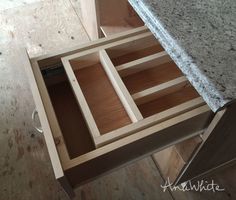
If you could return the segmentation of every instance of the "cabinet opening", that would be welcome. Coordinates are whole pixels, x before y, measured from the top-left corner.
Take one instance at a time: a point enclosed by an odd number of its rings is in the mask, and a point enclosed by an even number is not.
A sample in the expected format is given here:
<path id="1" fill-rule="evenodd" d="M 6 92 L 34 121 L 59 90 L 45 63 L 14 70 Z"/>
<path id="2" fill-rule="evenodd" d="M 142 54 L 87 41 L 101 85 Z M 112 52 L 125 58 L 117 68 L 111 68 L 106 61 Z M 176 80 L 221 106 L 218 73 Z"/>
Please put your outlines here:
<path id="1" fill-rule="evenodd" d="M 99 0 L 101 1 L 97 1 L 97 8 L 99 11 L 99 18 L 100 26 L 101 30 L 105 36 L 108 36 L 117 33 L 125 31 L 142 26 L 145 24 L 143 22 L 133 9 L 131 5 L 128 2 L 128 0 L 118 0 L 120 1 L 114 0 L 108 0 L 110 1 L 104 0 Z"/>
<path id="2" fill-rule="evenodd" d="M 169 147 L 161 151 L 154 154 L 153 155 L 153 159 L 154 161 L 157 165 L 162 175 L 166 180 L 168 179 L 173 183 L 174 183 L 183 170 L 184 168 L 191 158 L 191 157 L 198 147 L 201 144 L 202 140 L 200 136 L 196 136 L 194 137 L 186 140 L 182 142 L 175 145 Z"/>
<path id="3" fill-rule="evenodd" d="M 78 104 L 75 97 L 72 89 L 68 80 L 65 72 L 62 65 L 56 68 L 46 69 L 41 71 L 46 85 L 49 96 L 57 118 L 69 155 L 71 159 L 79 156 L 91 151 L 95 149 L 94 145 L 87 126 Z"/>
<path id="4" fill-rule="evenodd" d="M 99 53 L 95 53 L 84 56 L 78 59 L 70 60 L 70 64 L 84 96 L 94 119 L 97 127 L 101 135 L 117 129 L 132 123 L 132 122 L 128 114 L 113 86 L 104 68 L 100 58 Z"/>
<path id="5" fill-rule="evenodd" d="M 159 44 L 157 40 L 153 35 L 148 35 L 150 36 L 146 37 L 137 40 L 133 40 L 124 44 L 115 46 L 110 48 L 106 49 L 106 51 L 111 60 L 114 65 L 114 66 L 118 66 L 141 58 L 147 56 L 154 54 L 158 52 L 164 51 L 163 47 Z"/>

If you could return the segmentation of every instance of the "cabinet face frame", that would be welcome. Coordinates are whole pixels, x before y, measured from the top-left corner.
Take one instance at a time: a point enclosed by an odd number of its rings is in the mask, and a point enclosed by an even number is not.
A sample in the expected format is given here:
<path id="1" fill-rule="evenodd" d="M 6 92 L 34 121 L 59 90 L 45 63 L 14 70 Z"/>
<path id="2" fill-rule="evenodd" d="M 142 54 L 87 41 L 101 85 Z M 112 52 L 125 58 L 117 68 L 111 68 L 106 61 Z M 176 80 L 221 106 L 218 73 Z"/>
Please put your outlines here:
<path id="1" fill-rule="evenodd" d="M 137 34 L 143 35 L 141 34 L 149 35 L 146 28 L 142 27 L 122 34 L 118 34 L 107 39 L 102 39 L 89 44 L 63 51 L 59 53 L 57 52 L 50 55 L 33 58 L 29 61 L 27 54 L 22 57 L 29 79 L 36 105 L 44 132 L 44 135 L 55 175 L 57 179 L 61 182 L 64 187 L 68 187 L 69 184 L 64 172 L 81 165 L 85 165 L 90 162 L 106 155 L 124 151 L 128 153 L 131 146 L 134 152 L 132 156 L 126 159 L 135 160 L 134 157 L 141 157 L 145 155 L 149 155 L 156 151 L 159 151 L 169 146 L 192 137 L 198 135 L 200 130 L 194 131 L 205 127 L 211 113 L 209 108 L 201 98 L 200 98 L 179 106 L 180 111 L 176 112 L 174 107 L 172 110 L 175 114 L 168 118 L 170 111 L 161 113 L 158 120 L 154 117 L 142 122 L 141 124 L 135 124 L 128 128 L 130 131 L 124 130 L 123 131 L 130 134 L 126 137 L 112 142 L 92 151 L 75 158 L 71 159 L 67 149 L 54 112 L 40 69 L 43 69 L 50 65 L 61 64 L 61 58 L 74 54 L 83 54 L 93 48 L 98 49 L 102 46 L 108 46 L 109 48 L 110 43 L 116 43 L 119 39 L 124 41 L 129 37 L 136 37 Z M 140 144 L 142 143 L 146 149 L 138 156 L 135 151 L 135 146 Z M 187 133 L 176 133 L 176 127 L 180 127 L 187 130 Z M 140 127 L 146 126 L 144 130 Z M 131 132 L 135 130 L 135 135 Z M 154 138 L 157 143 L 153 143 Z M 153 146 L 145 145 L 149 143 Z M 123 162 L 118 162 L 119 166 Z M 186 112 L 183 113 L 183 107 Z M 109 139 L 110 136 L 105 136 Z"/>

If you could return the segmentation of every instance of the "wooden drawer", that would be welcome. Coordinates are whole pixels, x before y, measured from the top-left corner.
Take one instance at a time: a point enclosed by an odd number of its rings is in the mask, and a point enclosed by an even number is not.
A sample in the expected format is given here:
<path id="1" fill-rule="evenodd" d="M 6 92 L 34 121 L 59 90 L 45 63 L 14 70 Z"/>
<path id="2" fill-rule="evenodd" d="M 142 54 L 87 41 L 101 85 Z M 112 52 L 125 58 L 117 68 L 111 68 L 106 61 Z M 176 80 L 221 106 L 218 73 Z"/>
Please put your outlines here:
<path id="1" fill-rule="evenodd" d="M 140 28 L 95 41 L 83 46 L 55 54 L 32 59 L 26 63 L 29 78 L 49 153 L 56 177 L 68 191 L 69 186 L 75 187 L 118 167 L 142 157 L 164 149 L 193 137 L 200 135 L 210 122 L 212 118 L 212 112 L 163 49 L 154 37 L 144 26 Z"/>

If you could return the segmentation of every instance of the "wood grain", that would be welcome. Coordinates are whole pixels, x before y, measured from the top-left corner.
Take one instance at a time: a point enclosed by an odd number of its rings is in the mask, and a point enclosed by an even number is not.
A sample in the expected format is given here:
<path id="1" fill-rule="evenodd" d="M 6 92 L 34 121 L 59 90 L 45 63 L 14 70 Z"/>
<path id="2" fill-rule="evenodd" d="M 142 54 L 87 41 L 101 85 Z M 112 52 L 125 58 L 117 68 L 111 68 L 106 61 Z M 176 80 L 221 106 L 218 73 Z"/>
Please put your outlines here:
<path id="1" fill-rule="evenodd" d="M 69 152 L 70 158 L 73 158 L 88 152 L 95 148 L 88 129 L 85 122 L 74 95 L 70 85 L 68 81 L 63 81 L 63 82 L 48 86 L 48 90 L 50 97 L 52 103 L 62 132 L 63 133 L 63 137 L 66 143 L 66 146 Z"/>
<path id="2" fill-rule="evenodd" d="M 23 69 L 20 58 L 21 52 L 17 51 L 18 46 L 27 46 L 32 55 L 39 55 L 48 53 L 52 53 L 56 50 L 78 45 L 88 40 L 83 28 L 79 29 L 80 23 L 66 0 L 62 1 L 56 1 L 40 0 L 40 3 L 29 5 L 25 5 L 17 9 L 13 8 L 0 13 L 0 22 L 1 26 L 0 33 L 1 37 L 0 74 L 0 142 L 1 148 L 0 155 L 1 159 L 0 163 L 1 167 L 0 172 L 0 188 L 1 199 L 8 200 L 16 199 L 21 200 L 32 199 L 37 200 L 53 199 L 69 200 L 60 185 L 56 182 L 43 137 L 34 130 L 30 117 L 35 106 L 26 76 Z M 159 186 L 162 180 L 159 173 L 148 158 L 89 183 L 82 186 L 76 190 L 76 200 L 89 199 L 99 200 L 138 199 L 160 199 L 165 200 L 173 199 L 168 193 L 164 193 L 159 190 Z M 227 191 L 220 193 L 216 193 L 206 192 L 202 193 L 196 192 L 171 192 L 175 200 L 211 200 L 236 199 L 235 170 L 235 165 L 220 171 L 216 175 L 210 176 L 208 180 L 214 179 L 222 187 Z M 61 35 L 57 33 L 58 21 L 62 22 L 58 31 L 61 31 Z M 79 37 L 73 40 L 70 37 L 75 35 Z M 37 19 L 33 16 L 36 8 Z M 52 14 L 48 17 L 45 17 L 48 13 Z M 74 0 L 76 5 L 79 1 Z M 8 0 L 4 0 L 3 5 Z M 42 47 L 37 46 L 42 43 Z"/>
<path id="3" fill-rule="evenodd" d="M 197 97 L 199 96 L 197 92 L 193 89 L 194 88 L 189 86 L 185 88 L 176 92 L 163 97 L 144 104 L 138 106 L 141 112 L 144 117 L 147 117 L 160 112 L 168 109 L 175 106 L 180 104 Z"/>
<path id="4" fill-rule="evenodd" d="M 108 132 L 129 124 L 132 123 L 118 96 L 117 95 L 103 68 L 100 63 L 95 65 L 88 67 L 75 71 L 75 74 L 83 92 L 97 125 L 99 130 L 102 135 Z"/>
<path id="5" fill-rule="evenodd" d="M 138 50 L 131 52 L 128 51 L 126 54 L 120 56 L 114 57 L 112 55 L 112 61 L 115 66 L 118 66 L 122 64 L 127 63 L 134 60 L 147 56 L 151 55 L 155 53 L 160 52 L 164 50 L 160 45 L 154 45 L 149 47 L 148 47 Z M 109 50 L 108 53 L 109 54 L 110 54 Z"/>
<path id="6" fill-rule="evenodd" d="M 149 88 L 171 80 L 179 77 L 182 76 L 182 73 L 178 68 L 173 62 L 169 62 L 171 63 L 166 63 L 162 65 L 145 70 L 122 78 L 127 88 L 131 94 L 133 94 Z"/>

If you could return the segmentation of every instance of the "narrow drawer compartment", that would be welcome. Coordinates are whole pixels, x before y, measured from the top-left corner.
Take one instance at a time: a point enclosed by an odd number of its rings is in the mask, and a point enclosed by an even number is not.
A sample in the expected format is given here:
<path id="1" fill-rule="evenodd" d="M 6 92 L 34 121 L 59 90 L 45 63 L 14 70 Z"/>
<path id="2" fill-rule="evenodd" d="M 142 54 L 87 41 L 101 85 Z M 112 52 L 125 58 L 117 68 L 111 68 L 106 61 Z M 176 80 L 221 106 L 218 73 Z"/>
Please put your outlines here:
<path id="1" fill-rule="evenodd" d="M 90 132 L 92 133 L 92 137 L 95 138 L 112 131 L 132 123 L 132 122 L 126 110 L 118 96 L 109 78 L 104 69 L 104 65 L 101 60 L 99 52 L 96 52 L 82 57 L 78 60 L 71 60 L 70 65 L 64 63 L 67 73 L 70 77 L 72 79 L 76 78 L 77 82 L 72 82 L 72 85 L 77 96 L 78 101 L 85 117 L 87 119 L 87 123 L 90 128 Z"/>
<path id="2" fill-rule="evenodd" d="M 107 48 L 106 51 L 114 66 L 118 67 L 118 70 L 121 70 L 122 66 L 119 65 L 121 65 L 148 56 L 154 56 L 153 54 L 164 51 L 163 47 L 162 47 L 154 36 L 149 32 L 149 33 L 144 33 L 143 36 L 136 40 L 136 39 L 131 40 L 121 44 L 117 43 L 117 45 L 110 47 L 112 48 Z M 123 66 L 124 69 L 126 67 L 124 66 Z M 166 57 L 168 56 L 163 56 Z"/>
<path id="3" fill-rule="evenodd" d="M 51 112 L 55 114 L 57 121 L 58 127 L 56 128 L 60 131 L 53 137 L 60 147 L 60 142 L 63 137 L 64 145 L 67 150 L 69 158 L 72 159 L 95 149 L 95 147 L 85 120 L 77 102 L 76 98 L 68 80 L 66 74 L 62 65 L 60 65 L 55 68 L 50 68 L 42 70 L 41 71 L 53 109 Z"/>

